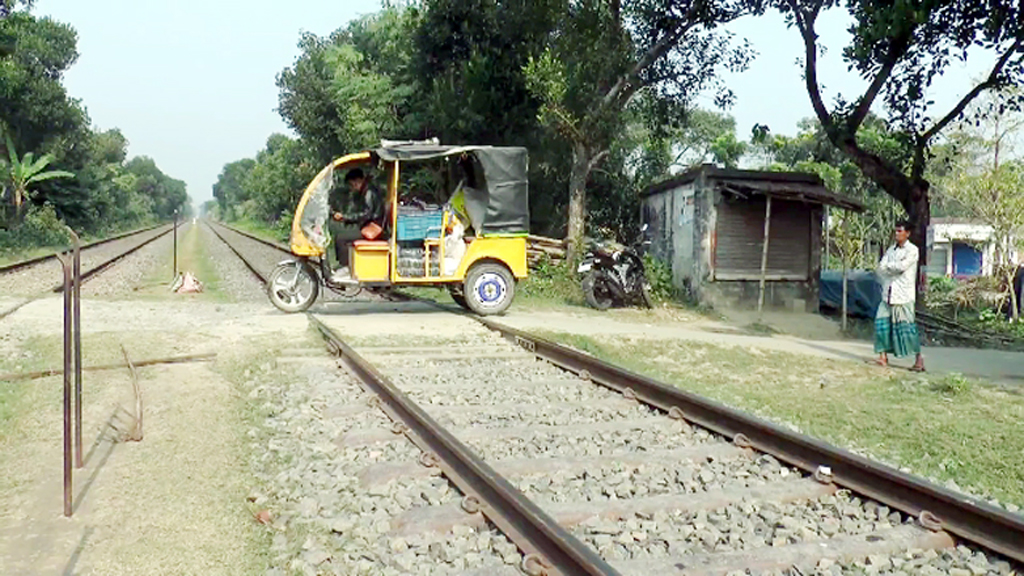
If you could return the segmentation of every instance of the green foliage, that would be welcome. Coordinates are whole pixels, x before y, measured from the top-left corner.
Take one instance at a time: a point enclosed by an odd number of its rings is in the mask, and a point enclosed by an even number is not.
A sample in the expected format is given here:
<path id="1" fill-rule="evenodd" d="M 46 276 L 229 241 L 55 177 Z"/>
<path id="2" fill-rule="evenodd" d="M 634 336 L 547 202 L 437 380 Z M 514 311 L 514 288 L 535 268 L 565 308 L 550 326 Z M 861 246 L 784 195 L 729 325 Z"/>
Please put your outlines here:
<path id="1" fill-rule="evenodd" d="M 185 182 L 168 177 L 157 166 L 154 160 L 148 157 L 142 156 L 134 158 L 125 164 L 124 168 L 127 174 L 135 178 L 131 183 L 137 193 L 151 201 L 153 214 L 157 219 L 170 220 L 177 209 L 182 216 L 184 207 L 188 205 L 188 198 Z"/>
<path id="2" fill-rule="evenodd" d="M 936 392 L 947 395 L 959 395 L 971 392 L 973 387 L 970 381 L 961 374 L 953 372 L 946 375 L 938 380 L 932 380 L 929 387 Z"/>
<path id="3" fill-rule="evenodd" d="M 67 137 L 88 128 L 88 120 L 82 107 L 69 97 L 61 83 L 61 75 L 74 63 L 78 56 L 76 49 L 77 35 L 71 27 L 48 18 L 37 18 L 24 11 L 18 11 L 0 20 L 0 37 L 10 41 L 11 51 L 7 56 L 0 56 L 0 91 L 0 118 L 20 151 L 35 151 L 59 137 Z"/>
<path id="4" fill-rule="evenodd" d="M 287 242 L 290 237 L 293 218 L 293 214 L 291 210 L 285 210 L 280 216 L 275 223 L 271 230 L 274 237 L 281 242 Z"/>
<path id="5" fill-rule="evenodd" d="M 729 103 L 732 95 L 718 79 L 721 72 L 744 70 L 750 56 L 745 46 L 734 48 L 728 35 L 719 35 L 714 28 L 741 15 L 745 10 L 741 3 L 722 2 L 712 11 L 695 2 L 663 2 L 659 0 L 637 0 L 623 4 L 596 2 L 564 3 L 558 7 L 547 45 L 538 53 L 531 55 L 523 69 L 532 96 L 541 102 L 537 118 L 553 135 L 567 143 L 572 155 L 568 184 L 569 200 L 568 233 L 571 248 L 581 245 L 587 212 L 587 182 L 593 170 L 615 152 L 622 134 L 628 131 L 631 117 L 645 119 L 655 136 L 664 135 L 663 125 L 677 126 L 697 94 L 714 90 L 719 104 Z"/>
<path id="6" fill-rule="evenodd" d="M 651 294 L 656 300 L 663 301 L 673 300 L 679 298 L 679 293 L 673 281 L 673 276 L 671 267 L 667 264 L 655 258 L 649 254 L 644 254 L 643 258 L 647 279 L 651 287 Z"/>
<path id="7" fill-rule="evenodd" d="M 5 182 L 5 189 L 9 183 L 15 209 L 20 210 L 23 203 L 29 199 L 29 188 L 34 184 L 56 178 L 73 178 L 74 174 L 66 171 L 56 170 L 45 171 L 45 169 L 54 159 L 53 155 L 47 153 L 36 160 L 32 152 L 26 153 L 20 160 L 9 134 L 5 134 L 5 141 L 10 161 L 3 167 Z"/>
<path id="8" fill-rule="evenodd" d="M 891 243 L 893 227 L 897 219 L 904 217 L 905 210 L 874 182 L 864 176 L 860 169 L 832 143 L 816 120 L 806 119 L 800 123 L 800 132 L 795 136 L 771 135 L 766 126 L 762 127 L 761 134 L 756 138 L 761 156 L 771 163 L 766 167 L 771 170 L 809 172 L 819 176 L 829 191 L 862 202 L 867 208 L 862 214 L 831 208 L 829 212 L 830 238 L 830 258 L 825 266 L 842 270 L 845 257 L 846 267 L 853 269 L 874 269 L 882 250 Z M 857 136 L 880 152 L 886 148 L 892 156 L 902 146 L 900 136 L 891 131 L 886 123 L 875 117 L 868 117 Z"/>
<path id="9" fill-rule="evenodd" d="M 236 216 L 235 212 L 236 208 L 249 199 L 250 193 L 246 186 L 246 181 L 256 163 L 253 159 L 248 158 L 226 164 L 213 187 L 213 196 L 217 201 L 222 218 L 226 220 L 234 220 Z"/>
<path id="10" fill-rule="evenodd" d="M 936 277 L 930 277 L 928 281 L 928 293 L 936 296 L 947 295 L 953 292 L 957 286 L 956 280 L 952 278 L 944 276 L 938 276 Z"/>
<path id="11" fill-rule="evenodd" d="M 265 148 L 258 153 L 255 159 L 245 159 L 229 163 L 225 166 L 213 187 L 213 192 L 218 204 L 220 216 L 227 221 L 246 220 L 258 221 L 283 229 L 282 221 L 287 220 L 289 226 L 292 212 L 307 184 L 321 168 L 312 151 L 301 141 L 279 134 L 274 134 L 269 137 Z"/>
<path id="12" fill-rule="evenodd" d="M 575 271 L 575 267 L 569 262 L 554 263 L 545 256 L 536 267 L 532 269 L 527 279 L 521 282 L 517 288 L 520 294 L 526 297 L 568 304 L 580 305 L 584 302 L 580 280 Z"/>
<path id="13" fill-rule="evenodd" d="M 69 237 L 64 224 L 57 216 L 53 206 L 46 205 L 40 207 L 32 206 L 26 212 L 23 219 L 14 226 L 8 229 L 0 229 L 0 252 L 12 253 L 18 251 L 36 247 L 61 247 L 69 244 Z"/>

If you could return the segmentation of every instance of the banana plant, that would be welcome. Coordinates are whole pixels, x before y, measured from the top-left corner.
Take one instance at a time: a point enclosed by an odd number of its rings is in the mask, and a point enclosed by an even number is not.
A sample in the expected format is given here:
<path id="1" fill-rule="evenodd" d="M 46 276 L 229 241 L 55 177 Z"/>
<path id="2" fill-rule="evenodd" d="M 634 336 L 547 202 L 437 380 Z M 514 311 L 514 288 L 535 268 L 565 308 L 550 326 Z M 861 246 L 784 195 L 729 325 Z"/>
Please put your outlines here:
<path id="1" fill-rule="evenodd" d="M 5 167 L 6 177 L 13 193 L 16 214 L 20 212 L 22 205 L 27 198 L 28 190 L 31 185 L 43 181 L 58 178 L 74 178 L 74 173 L 61 170 L 44 170 L 54 159 L 53 154 L 46 154 L 37 159 L 34 158 L 34 154 L 29 152 L 19 159 L 13 143 L 9 135 L 5 135 L 9 161 Z"/>

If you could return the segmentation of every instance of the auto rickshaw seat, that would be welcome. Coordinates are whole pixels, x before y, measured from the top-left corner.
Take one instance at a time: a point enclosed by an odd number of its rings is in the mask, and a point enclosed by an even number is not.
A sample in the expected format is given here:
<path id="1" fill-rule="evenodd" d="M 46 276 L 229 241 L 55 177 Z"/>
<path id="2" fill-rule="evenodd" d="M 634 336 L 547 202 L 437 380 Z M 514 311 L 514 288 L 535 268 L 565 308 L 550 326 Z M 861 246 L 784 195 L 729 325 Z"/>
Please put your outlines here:
<path id="1" fill-rule="evenodd" d="M 375 247 L 389 247 L 389 242 L 385 240 L 372 240 L 360 239 L 352 242 L 352 246 L 357 248 L 362 247 L 368 248 Z"/>

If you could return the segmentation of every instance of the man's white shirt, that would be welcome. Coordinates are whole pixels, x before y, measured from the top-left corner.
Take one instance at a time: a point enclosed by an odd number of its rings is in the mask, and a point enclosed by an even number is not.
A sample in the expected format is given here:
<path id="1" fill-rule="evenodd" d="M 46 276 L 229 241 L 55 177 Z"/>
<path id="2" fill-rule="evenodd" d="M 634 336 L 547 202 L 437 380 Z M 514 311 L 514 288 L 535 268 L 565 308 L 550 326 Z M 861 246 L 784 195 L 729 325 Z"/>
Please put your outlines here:
<path id="1" fill-rule="evenodd" d="M 882 298 L 889 304 L 896 305 L 912 303 L 915 301 L 915 289 L 919 252 L 917 247 L 908 240 L 901 246 L 894 244 L 885 252 L 878 266 L 878 273 L 882 290 Z"/>

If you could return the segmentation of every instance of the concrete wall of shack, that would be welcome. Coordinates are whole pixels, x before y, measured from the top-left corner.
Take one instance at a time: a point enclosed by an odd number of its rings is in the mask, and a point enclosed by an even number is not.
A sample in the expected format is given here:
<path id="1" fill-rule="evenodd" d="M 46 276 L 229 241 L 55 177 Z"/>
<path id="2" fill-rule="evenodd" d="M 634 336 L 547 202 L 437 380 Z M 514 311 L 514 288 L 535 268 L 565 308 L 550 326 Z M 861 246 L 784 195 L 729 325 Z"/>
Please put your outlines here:
<path id="1" fill-rule="evenodd" d="M 674 284 L 696 301 L 714 307 L 754 308 L 757 304 L 759 285 L 758 279 L 722 281 L 714 279 L 714 260 L 717 219 L 717 207 L 723 198 L 704 174 L 698 174 L 693 181 L 643 198 L 642 220 L 649 225 L 652 256 L 671 265 Z M 824 210 L 820 205 L 805 204 L 811 223 L 811 236 L 808 240 L 810 273 L 807 281 L 766 281 L 765 306 L 769 308 L 813 312 L 818 311 L 819 285 L 823 241 L 821 228 Z"/>

